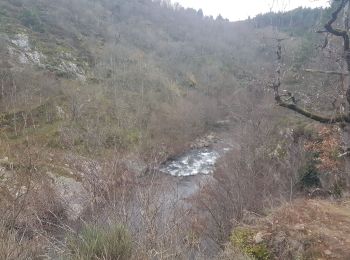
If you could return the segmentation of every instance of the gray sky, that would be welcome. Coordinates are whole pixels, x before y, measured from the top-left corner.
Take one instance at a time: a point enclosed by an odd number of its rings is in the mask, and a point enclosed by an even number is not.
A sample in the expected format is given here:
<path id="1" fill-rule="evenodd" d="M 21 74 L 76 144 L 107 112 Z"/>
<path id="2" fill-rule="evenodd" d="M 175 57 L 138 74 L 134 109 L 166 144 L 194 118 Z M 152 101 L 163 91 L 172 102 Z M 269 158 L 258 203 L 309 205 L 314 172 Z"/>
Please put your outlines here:
<path id="1" fill-rule="evenodd" d="M 329 1 L 330 0 L 175 0 L 171 1 L 180 3 L 183 7 L 191 7 L 195 9 L 202 9 L 205 15 L 212 15 L 215 17 L 220 13 L 224 18 L 228 18 L 232 21 L 246 19 L 250 16 L 253 17 L 260 13 L 264 13 L 269 12 L 272 7 L 274 11 L 279 10 L 288 10 L 296 8 L 300 6 L 309 7 L 327 6 Z"/>

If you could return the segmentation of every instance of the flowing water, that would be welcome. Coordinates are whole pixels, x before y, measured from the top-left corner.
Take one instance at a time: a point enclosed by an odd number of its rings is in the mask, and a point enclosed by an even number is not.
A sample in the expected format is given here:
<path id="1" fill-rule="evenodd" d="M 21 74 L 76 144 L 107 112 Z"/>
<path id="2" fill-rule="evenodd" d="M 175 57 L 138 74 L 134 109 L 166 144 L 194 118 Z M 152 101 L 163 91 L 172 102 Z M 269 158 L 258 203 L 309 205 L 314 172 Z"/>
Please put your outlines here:
<path id="1" fill-rule="evenodd" d="M 162 166 L 160 170 L 165 173 L 167 173 L 173 176 L 179 177 L 186 176 L 194 176 L 200 174 L 210 174 L 213 172 L 215 164 L 220 155 L 218 152 L 208 148 L 204 148 L 202 149 L 198 149 L 192 150 L 174 159 L 167 162 Z"/>
<path id="2" fill-rule="evenodd" d="M 180 155 L 170 159 L 163 164 L 159 169 L 165 179 L 166 187 L 161 196 L 163 200 L 167 202 L 162 208 L 163 215 L 165 219 L 171 219 L 171 217 L 177 214 L 178 209 L 180 213 L 189 210 L 193 213 L 199 209 L 192 206 L 191 200 L 188 200 L 199 191 L 202 187 L 215 180 L 213 174 L 218 160 L 227 152 L 235 148 L 229 137 L 218 141 L 209 147 L 197 149 L 192 149 Z M 202 237 L 200 240 L 200 247 L 209 254 L 213 254 L 213 252 L 217 252 L 219 249 L 215 243 L 208 238 Z M 188 253 L 188 259 L 200 259 L 200 253 L 195 250 L 190 250 Z M 174 201 L 178 208 L 172 207 Z"/>
<path id="3" fill-rule="evenodd" d="M 192 149 L 178 156 L 171 159 L 166 162 L 160 167 L 160 171 L 164 173 L 169 174 L 175 177 L 186 177 L 200 175 L 209 175 L 213 173 L 217 160 L 221 157 L 227 152 L 234 148 L 234 144 L 227 139 L 222 139 L 214 144 L 210 147 L 196 149 Z"/>
<path id="4" fill-rule="evenodd" d="M 168 232 L 174 228 L 179 229 L 180 234 L 173 233 L 175 240 L 179 239 L 179 243 L 184 240 L 187 233 L 186 229 L 191 227 L 194 220 L 203 213 L 194 203 L 196 199 L 195 195 L 201 190 L 201 188 L 215 180 L 214 173 L 215 167 L 220 157 L 230 150 L 235 148 L 228 133 L 228 137 L 221 135 L 216 138 L 210 146 L 205 148 L 191 149 L 184 153 L 170 159 L 163 163 L 159 168 L 155 169 L 154 174 L 141 176 L 143 185 L 141 185 L 137 191 L 132 193 L 133 197 L 128 201 L 127 211 L 128 221 L 133 224 L 129 227 L 132 233 L 138 234 L 145 226 L 149 225 L 147 214 L 152 214 L 151 217 L 155 224 L 157 229 Z M 200 256 L 205 250 L 212 254 L 218 251 L 217 245 L 205 237 L 202 237 L 198 243 L 201 249 L 189 248 L 184 249 L 185 253 L 189 256 L 185 259 L 202 259 Z"/>
<path id="5" fill-rule="evenodd" d="M 212 173 L 214 172 L 217 161 L 221 157 L 227 152 L 233 149 L 234 145 L 229 142 L 226 138 L 225 141 L 222 140 L 207 148 L 192 149 L 165 162 L 160 168 L 160 172 L 164 173 L 172 177 L 169 181 L 176 187 L 174 192 L 169 191 L 169 195 L 173 197 L 175 193 L 179 200 L 188 198 L 199 190 L 202 185 L 213 179 Z"/>

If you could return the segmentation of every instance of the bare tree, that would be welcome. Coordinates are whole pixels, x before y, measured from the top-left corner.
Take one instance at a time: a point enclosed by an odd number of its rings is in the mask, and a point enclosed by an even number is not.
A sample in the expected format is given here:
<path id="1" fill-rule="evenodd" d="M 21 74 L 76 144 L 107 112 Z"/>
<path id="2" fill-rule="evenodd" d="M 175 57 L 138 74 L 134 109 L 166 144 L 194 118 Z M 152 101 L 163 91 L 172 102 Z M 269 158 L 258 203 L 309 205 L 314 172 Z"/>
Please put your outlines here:
<path id="1" fill-rule="evenodd" d="M 307 110 L 298 105 L 297 101 L 292 93 L 287 91 L 280 92 L 282 69 L 282 48 L 281 44 L 284 39 L 277 39 L 278 44 L 277 49 L 277 61 L 278 59 L 277 77 L 272 86 L 274 91 L 275 99 L 278 105 L 294 111 L 304 116 L 319 122 L 322 123 L 328 123 L 332 124 L 342 122 L 350 123 L 350 83 L 348 78 L 350 70 L 350 51 L 349 30 L 348 26 L 349 22 L 347 18 L 349 13 L 345 12 L 346 18 L 344 21 L 344 28 L 335 28 L 335 24 L 339 17 L 342 11 L 344 11 L 349 4 L 349 0 L 336 0 L 333 2 L 340 2 L 339 5 L 332 14 L 330 19 L 324 26 L 325 30 L 317 31 L 320 33 L 327 33 L 334 36 L 343 38 L 343 51 L 344 53 L 343 58 L 345 62 L 347 73 L 327 71 L 326 74 L 332 74 L 343 75 L 347 78 L 344 82 L 346 91 L 346 97 L 348 104 L 347 112 L 344 113 L 340 112 L 338 114 L 330 116 Z M 312 69 L 307 71 L 315 72 Z"/>
<path id="2" fill-rule="evenodd" d="M 326 124 L 340 124 L 342 131 L 342 140 L 344 153 L 338 156 L 341 157 L 349 155 L 350 139 L 350 78 L 350 43 L 349 22 L 350 0 L 334 0 L 332 3 L 334 10 L 331 14 L 331 16 L 324 26 L 324 29 L 316 32 L 328 35 L 322 48 L 324 49 L 329 43 L 328 37 L 332 36 L 340 39 L 342 43 L 343 51 L 341 59 L 343 61 L 344 65 L 343 71 L 330 71 L 308 70 L 306 72 L 319 73 L 325 73 L 325 75 L 340 75 L 342 80 L 343 88 L 342 93 L 337 94 L 337 90 L 332 91 L 337 95 L 336 99 L 343 100 L 342 109 L 338 109 L 335 113 L 327 115 L 318 111 L 313 111 L 303 108 L 291 92 L 284 90 L 283 93 L 280 89 L 282 80 L 282 65 L 282 43 L 284 39 L 277 39 L 277 62 L 276 79 L 272 85 L 275 100 L 279 106 L 286 108 L 315 121 Z M 347 172 L 350 168 L 350 160 L 345 160 L 345 171 Z M 337 28 L 337 24 L 343 24 L 341 28 Z M 347 183 L 349 183 L 349 177 L 347 177 Z"/>

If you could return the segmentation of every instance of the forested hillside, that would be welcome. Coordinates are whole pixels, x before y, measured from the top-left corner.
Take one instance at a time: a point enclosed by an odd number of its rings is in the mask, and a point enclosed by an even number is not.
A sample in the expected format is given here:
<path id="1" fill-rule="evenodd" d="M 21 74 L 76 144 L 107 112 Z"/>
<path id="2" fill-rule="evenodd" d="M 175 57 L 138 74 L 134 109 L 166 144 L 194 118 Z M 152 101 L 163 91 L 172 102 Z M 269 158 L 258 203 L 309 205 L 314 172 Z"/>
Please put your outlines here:
<path id="1" fill-rule="evenodd" d="M 293 250 L 301 256 L 309 252 L 306 244 L 296 238 L 283 240 L 296 247 L 288 253 L 276 250 L 274 243 L 253 245 L 250 240 L 256 230 L 234 229 L 242 224 L 256 224 L 257 229 L 263 229 L 268 224 L 254 218 L 265 216 L 275 207 L 306 197 L 321 191 L 334 199 L 345 195 L 348 181 L 343 170 L 344 160 L 337 155 L 342 152 L 339 126 L 323 126 L 276 106 L 271 85 L 276 76 L 278 39 L 283 39 L 282 53 L 283 87 L 294 94 L 304 108 L 318 109 L 328 114 L 342 110 L 343 100 L 335 97 L 334 89 L 341 90 L 339 75 L 315 73 L 309 70 L 341 71 L 341 44 L 337 39 L 327 38 L 314 32 L 321 29 L 335 7 L 327 9 L 297 9 L 289 12 L 263 14 L 243 22 L 230 22 L 220 16 L 216 18 L 204 16 L 202 10 L 186 9 L 169 1 L 127 0 L 0 0 L 0 216 L 0 259 L 223 259 L 250 259 L 294 259 Z M 161 171 L 163 165 L 188 151 L 201 150 L 206 155 L 216 149 L 226 151 L 216 163 L 215 171 L 202 177 L 173 177 Z M 202 181 L 195 189 L 189 185 L 198 178 Z M 190 195 L 177 195 L 181 188 Z M 323 203 L 322 207 L 333 207 Z M 329 242 L 320 238 L 325 245 Z"/>
<path id="2" fill-rule="evenodd" d="M 59 104 L 67 116 L 74 119 L 81 125 L 91 124 L 100 129 L 86 129 L 75 136 L 66 136 L 71 143 L 82 141 L 84 148 L 92 149 L 91 145 L 99 147 L 104 146 L 114 147 L 115 143 L 126 148 L 157 136 L 158 141 L 167 142 L 170 138 L 160 136 L 166 131 L 174 139 L 183 139 L 182 143 L 188 141 L 219 117 L 225 102 L 223 98 L 241 87 L 248 86 L 261 67 L 258 63 L 248 71 L 244 70 L 245 65 L 252 64 L 255 56 L 251 50 L 263 58 L 268 58 L 273 51 L 266 47 L 263 53 L 257 48 L 247 48 L 242 34 L 248 25 L 235 26 L 224 21 L 214 21 L 192 10 L 184 10 L 180 8 L 168 7 L 163 3 L 132 1 L 103 1 L 94 3 L 87 1 L 60 2 L 34 1 L 4 2 L 2 4 L 1 30 L 2 34 L 2 53 L 9 58 L 3 61 L 3 77 L 3 107 L 6 112 L 31 108 L 38 105 L 36 98 L 41 97 L 41 102 L 50 97 L 64 96 L 69 104 Z M 25 79 L 19 80 L 15 73 L 23 74 L 23 68 L 30 76 L 32 80 Z M 98 135 L 98 132 L 104 132 L 103 141 L 97 137 L 87 138 L 79 135 L 87 134 Z M 12 99 L 13 79 L 16 79 L 16 102 Z M 52 81 L 49 90 L 46 85 L 40 88 L 40 81 Z M 79 111 L 71 111 L 73 106 L 77 108 L 82 107 Z M 259 42 L 256 38 L 252 44 L 258 46 Z M 5 69 L 17 68 L 8 73 Z M 174 129 L 173 125 L 180 125 L 179 129 Z M 240 56 L 234 54 L 239 48 Z M 110 120 L 117 123 L 111 127 Z M 75 97 L 78 90 L 82 93 Z M 98 108 L 98 113 L 91 111 Z M 142 144 L 146 147 L 152 144 Z M 98 102 L 104 106 L 97 106 Z M 64 109 L 65 105 L 71 108 Z"/>

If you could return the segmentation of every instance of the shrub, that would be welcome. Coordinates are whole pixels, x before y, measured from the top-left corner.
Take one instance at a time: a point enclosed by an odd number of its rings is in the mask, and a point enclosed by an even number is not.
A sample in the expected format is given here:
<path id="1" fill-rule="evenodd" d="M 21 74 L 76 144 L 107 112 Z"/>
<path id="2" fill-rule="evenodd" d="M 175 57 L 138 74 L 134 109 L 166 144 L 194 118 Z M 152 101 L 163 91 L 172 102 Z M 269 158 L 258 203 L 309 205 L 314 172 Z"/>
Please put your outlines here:
<path id="1" fill-rule="evenodd" d="M 343 192 L 346 186 L 345 182 L 342 180 L 338 180 L 332 185 L 331 189 L 332 193 L 335 198 L 341 198 L 343 196 Z"/>
<path id="2" fill-rule="evenodd" d="M 34 10 L 25 9 L 22 13 L 20 19 L 23 25 L 35 31 L 39 32 L 43 32 L 43 25 L 39 16 L 37 12 Z"/>
<path id="3" fill-rule="evenodd" d="M 78 237 L 75 237 L 68 239 L 68 245 L 71 250 L 71 259 L 82 259 L 86 260 L 93 259 L 103 259 L 110 260 L 119 259 L 117 260 L 129 259 L 131 255 L 131 239 L 128 233 L 124 227 L 119 225 L 109 226 L 108 228 L 104 228 L 100 227 L 87 225 L 83 229 Z"/>
<path id="4" fill-rule="evenodd" d="M 22 7 L 23 5 L 23 0 L 13 0 L 9 2 L 11 3 L 11 4 L 18 7 Z"/>
<path id="5" fill-rule="evenodd" d="M 319 173 L 316 166 L 317 166 L 317 159 L 318 155 L 316 154 L 308 154 L 308 159 L 304 167 L 302 167 L 299 171 L 300 180 L 298 184 L 299 188 L 303 190 L 310 188 L 316 188 L 321 186 L 321 182 L 319 177 Z"/>
<path id="6" fill-rule="evenodd" d="M 0 10 L 0 22 L 1 22 L 5 19 L 3 18 L 8 16 L 8 15 L 6 11 L 7 10 Z"/>
<path id="7" fill-rule="evenodd" d="M 261 243 L 262 244 L 255 244 L 253 240 L 254 232 L 251 231 L 247 229 L 236 229 L 233 233 L 231 237 L 231 241 L 236 248 L 240 250 L 245 254 L 253 258 L 253 259 L 262 260 L 267 260 L 271 259 L 271 256 L 266 245 Z"/>

